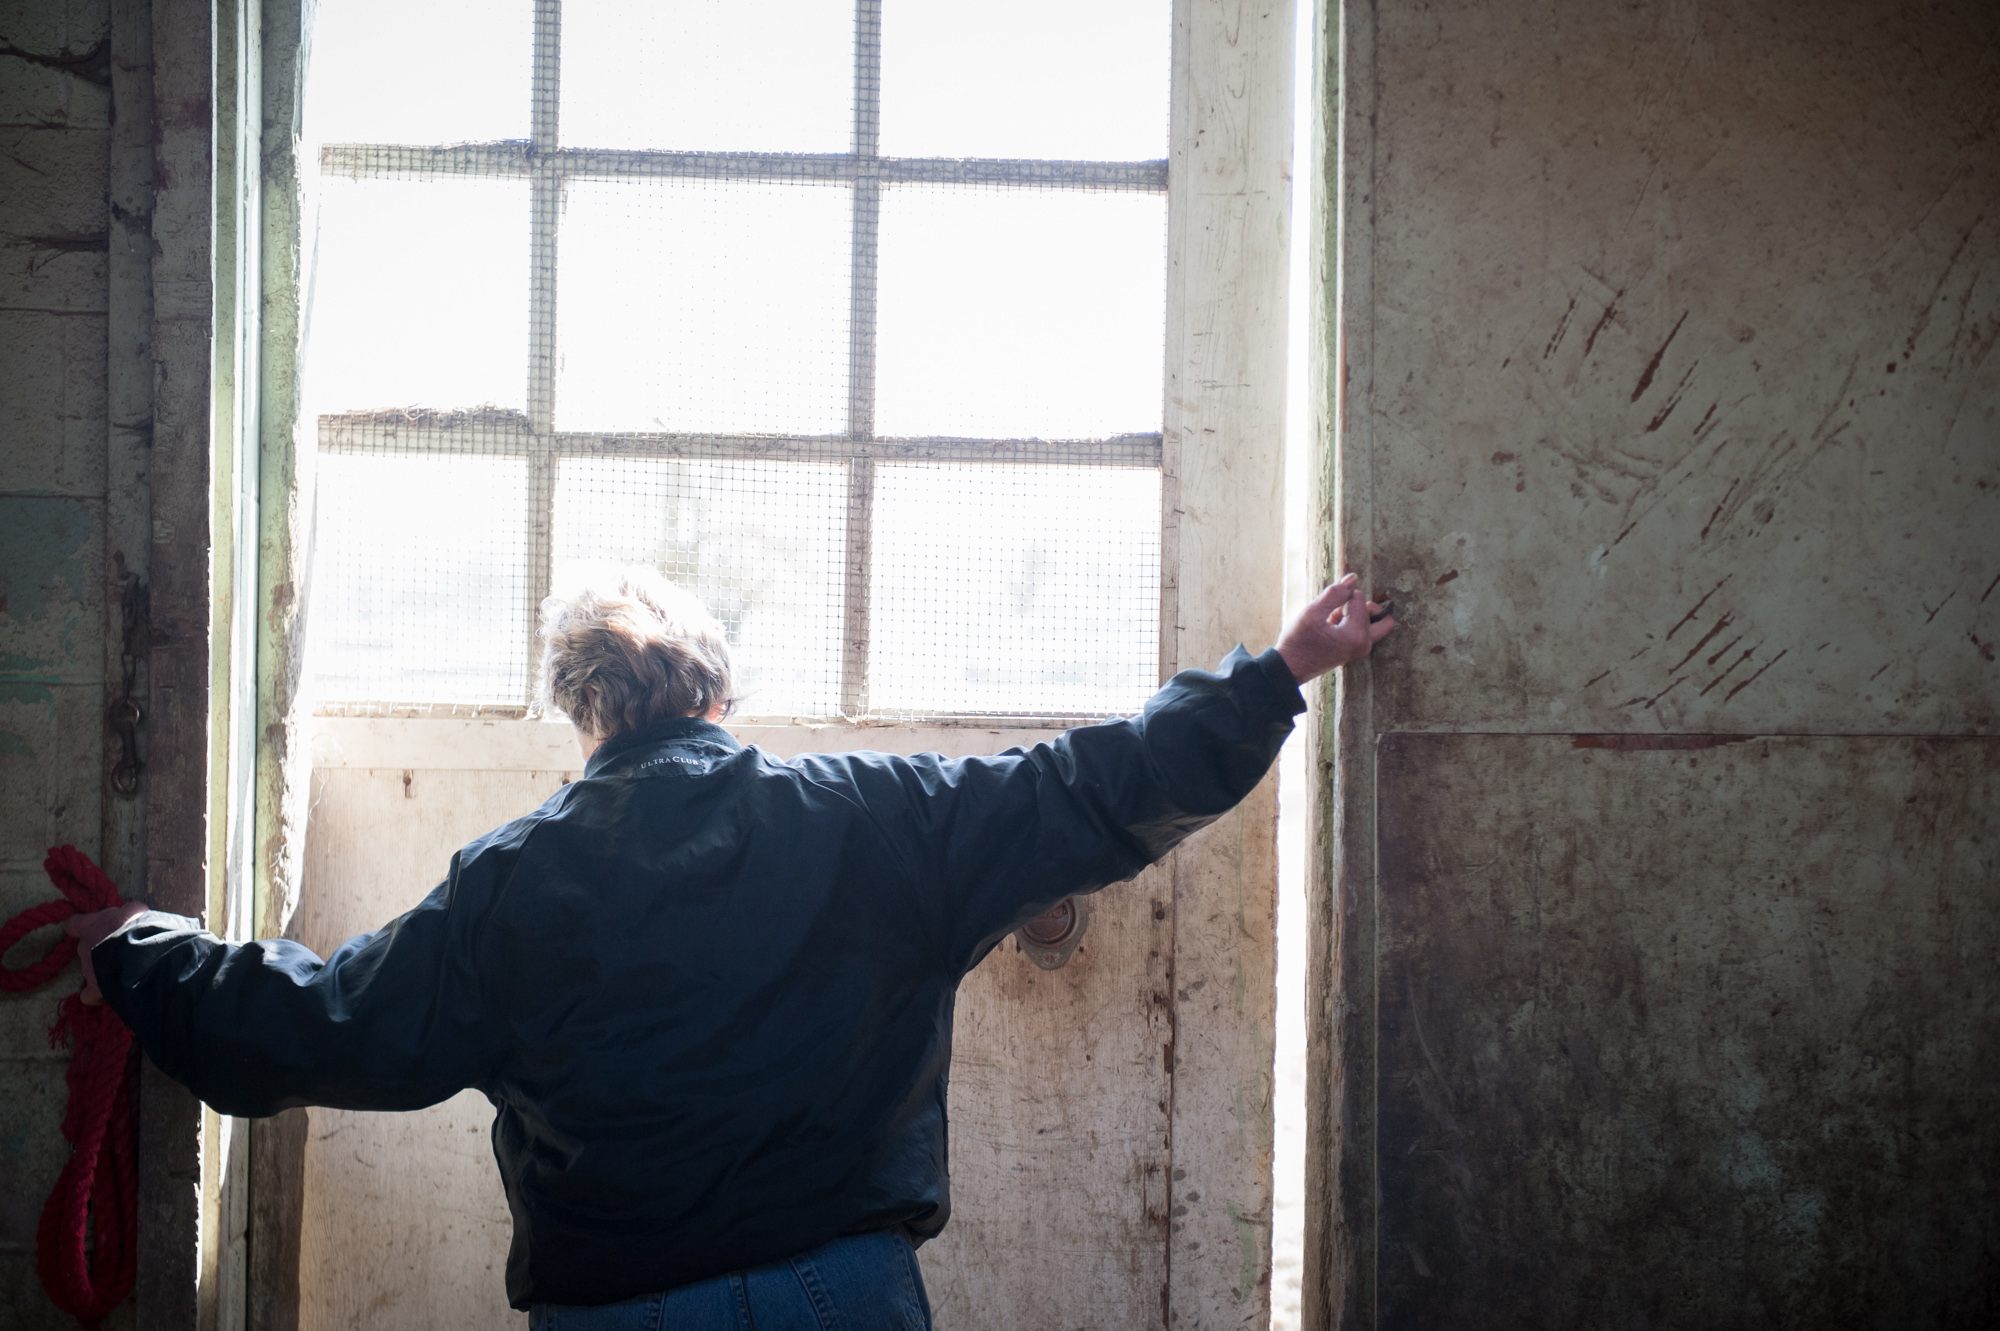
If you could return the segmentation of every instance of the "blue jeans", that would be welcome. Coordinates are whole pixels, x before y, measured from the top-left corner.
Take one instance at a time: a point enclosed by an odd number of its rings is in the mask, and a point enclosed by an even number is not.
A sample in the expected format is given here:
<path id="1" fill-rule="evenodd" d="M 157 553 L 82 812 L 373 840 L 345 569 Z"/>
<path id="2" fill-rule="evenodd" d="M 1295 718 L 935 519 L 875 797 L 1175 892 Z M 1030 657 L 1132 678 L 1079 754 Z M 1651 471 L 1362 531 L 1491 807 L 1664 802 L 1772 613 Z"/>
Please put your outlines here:
<path id="1" fill-rule="evenodd" d="M 931 1315 L 918 1264 L 909 1241 L 897 1230 L 839 1238 L 785 1261 L 696 1283 L 621 1304 L 591 1307 L 539 1304 L 530 1308 L 530 1331 L 932 1331 Z"/>

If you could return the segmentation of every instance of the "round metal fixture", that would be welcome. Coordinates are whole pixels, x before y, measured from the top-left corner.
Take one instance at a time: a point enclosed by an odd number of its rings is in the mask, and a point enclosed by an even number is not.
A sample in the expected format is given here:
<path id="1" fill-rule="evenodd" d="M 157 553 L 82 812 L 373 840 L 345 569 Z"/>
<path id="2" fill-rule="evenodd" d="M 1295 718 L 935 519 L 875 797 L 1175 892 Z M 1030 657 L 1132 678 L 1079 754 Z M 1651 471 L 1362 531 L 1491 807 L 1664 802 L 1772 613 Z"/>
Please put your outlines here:
<path id="1" fill-rule="evenodd" d="M 1039 968 L 1051 970 L 1061 968 L 1076 951 L 1087 926 L 1089 911 L 1087 898 L 1068 897 L 1020 927 L 1016 933 L 1017 944 Z"/>

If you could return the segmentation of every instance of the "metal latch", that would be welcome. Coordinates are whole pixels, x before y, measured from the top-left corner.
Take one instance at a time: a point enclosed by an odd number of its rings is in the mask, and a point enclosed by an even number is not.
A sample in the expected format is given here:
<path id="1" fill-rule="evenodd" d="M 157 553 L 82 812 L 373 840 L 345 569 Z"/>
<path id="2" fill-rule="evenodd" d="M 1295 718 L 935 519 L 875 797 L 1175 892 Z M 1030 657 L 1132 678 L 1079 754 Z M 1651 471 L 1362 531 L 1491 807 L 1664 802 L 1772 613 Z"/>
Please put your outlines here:
<path id="1" fill-rule="evenodd" d="M 1017 944 L 1039 968 L 1049 970 L 1059 969 L 1066 964 L 1079 946 L 1089 920 L 1089 906 L 1087 898 L 1071 896 L 1064 899 L 1047 911 L 1024 924 L 1016 933 Z"/>

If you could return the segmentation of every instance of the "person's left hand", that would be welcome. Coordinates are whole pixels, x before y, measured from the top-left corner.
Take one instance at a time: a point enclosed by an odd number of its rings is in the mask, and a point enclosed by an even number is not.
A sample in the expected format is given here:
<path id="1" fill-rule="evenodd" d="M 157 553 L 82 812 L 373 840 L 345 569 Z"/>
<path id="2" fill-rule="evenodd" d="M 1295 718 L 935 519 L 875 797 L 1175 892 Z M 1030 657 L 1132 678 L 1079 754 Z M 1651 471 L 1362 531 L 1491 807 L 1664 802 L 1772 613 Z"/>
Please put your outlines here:
<path id="1" fill-rule="evenodd" d="M 78 940 L 78 954 L 84 974 L 83 1002 L 87 1005 L 101 1005 L 104 1000 L 96 979 L 91 954 L 93 948 L 133 918 L 150 908 L 139 902 L 128 902 L 123 905 L 94 912 L 72 915 L 64 923 L 64 933 Z"/>

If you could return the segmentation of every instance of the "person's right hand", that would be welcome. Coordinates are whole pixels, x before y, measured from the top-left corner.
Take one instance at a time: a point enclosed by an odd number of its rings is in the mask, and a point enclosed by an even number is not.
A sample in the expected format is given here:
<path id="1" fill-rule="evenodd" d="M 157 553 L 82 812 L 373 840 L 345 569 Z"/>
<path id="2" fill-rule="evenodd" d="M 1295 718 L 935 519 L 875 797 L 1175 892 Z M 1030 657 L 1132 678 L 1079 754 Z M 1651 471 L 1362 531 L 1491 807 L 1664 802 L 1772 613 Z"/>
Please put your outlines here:
<path id="1" fill-rule="evenodd" d="M 1300 686 L 1328 671 L 1364 656 L 1396 626 L 1392 615 L 1371 623 L 1369 616 L 1383 608 L 1367 600 L 1359 588 L 1357 574 L 1349 573 L 1325 589 L 1285 630 L 1276 647 Z"/>

